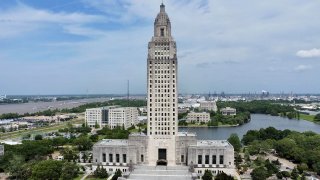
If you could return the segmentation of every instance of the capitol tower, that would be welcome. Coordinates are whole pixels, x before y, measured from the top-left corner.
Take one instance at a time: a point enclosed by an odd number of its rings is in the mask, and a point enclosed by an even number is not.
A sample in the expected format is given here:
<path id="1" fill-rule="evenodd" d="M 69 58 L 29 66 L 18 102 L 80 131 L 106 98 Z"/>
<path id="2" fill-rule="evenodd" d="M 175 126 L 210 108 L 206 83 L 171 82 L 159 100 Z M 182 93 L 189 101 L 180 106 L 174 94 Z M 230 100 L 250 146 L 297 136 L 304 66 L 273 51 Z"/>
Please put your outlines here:
<path id="1" fill-rule="evenodd" d="M 165 10 L 165 5 L 161 3 L 160 10 L 154 22 L 154 35 L 148 45 L 147 74 L 147 81 L 148 100 L 147 104 L 148 116 L 148 126 L 149 146 L 148 154 L 149 164 L 155 165 L 159 163 L 170 164 L 174 165 L 176 160 L 175 157 L 175 138 L 177 134 L 178 127 L 177 119 L 178 121 L 177 80 L 177 54 L 176 43 L 171 35 L 171 25 L 170 20 Z"/>
<path id="2" fill-rule="evenodd" d="M 154 34 L 151 40 L 148 44 L 147 71 L 147 133 L 142 132 L 130 133 L 128 139 L 104 139 L 96 143 L 93 147 L 93 170 L 99 166 L 107 169 L 109 173 L 113 173 L 119 169 L 132 179 L 151 179 L 149 169 L 155 170 L 152 176 L 156 179 L 172 178 L 177 179 L 191 179 L 191 172 L 197 177 L 205 172 L 207 169 L 212 171 L 214 175 L 220 172 L 224 172 L 228 174 L 235 174 L 234 163 L 234 150 L 232 145 L 226 140 L 198 140 L 196 134 L 191 132 L 178 132 L 178 91 L 177 82 L 178 68 L 176 43 L 171 35 L 171 22 L 165 10 L 164 4 L 160 4 L 160 10 L 154 22 Z M 172 170 L 180 169 L 180 174 L 172 171 L 168 174 L 160 169 L 162 166 L 166 166 Z M 153 167 L 160 167 L 159 171 Z"/>

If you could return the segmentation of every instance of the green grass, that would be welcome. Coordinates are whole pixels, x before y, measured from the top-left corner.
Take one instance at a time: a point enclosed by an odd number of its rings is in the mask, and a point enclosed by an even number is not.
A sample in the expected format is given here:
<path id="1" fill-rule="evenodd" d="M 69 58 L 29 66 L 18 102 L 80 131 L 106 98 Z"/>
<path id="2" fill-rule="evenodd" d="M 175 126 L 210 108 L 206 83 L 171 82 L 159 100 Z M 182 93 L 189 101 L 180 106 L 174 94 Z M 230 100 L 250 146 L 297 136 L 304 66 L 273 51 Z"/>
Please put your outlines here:
<path id="1" fill-rule="evenodd" d="M 105 135 L 98 135 L 98 139 L 99 141 L 105 138 Z"/>
<path id="2" fill-rule="evenodd" d="M 81 178 L 85 175 L 83 174 L 79 174 L 78 177 L 73 179 L 74 180 L 81 180 Z"/>
<path id="3" fill-rule="evenodd" d="M 312 115 L 300 114 L 300 119 L 306 120 L 309 121 L 314 122 L 314 117 L 316 116 Z"/>
<path id="4" fill-rule="evenodd" d="M 85 121 L 82 119 L 75 119 L 73 120 L 68 121 L 58 124 L 57 124 L 50 126 L 37 128 L 33 129 L 23 130 L 16 131 L 3 133 L 0 133 L 1 134 L 0 139 L 5 140 L 3 139 L 8 139 L 21 137 L 25 134 L 37 134 L 47 132 L 55 131 L 62 128 L 66 127 L 67 123 L 71 122 L 72 123 L 82 123 Z"/>
<path id="5" fill-rule="evenodd" d="M 90 175 L 86 177 L 85 180 L 105 180 L 108 178 L 102 178 L 104 179 L 100 178 L 96 178 L 92 176 L 94 175 Z"/>
<path id="6" fill-rule="evenodd" d="M 136 129 L 132 129 L 131 128 L 130 133 L 134 133 L 139 132 L 139 129 L 135 128 Z"/>

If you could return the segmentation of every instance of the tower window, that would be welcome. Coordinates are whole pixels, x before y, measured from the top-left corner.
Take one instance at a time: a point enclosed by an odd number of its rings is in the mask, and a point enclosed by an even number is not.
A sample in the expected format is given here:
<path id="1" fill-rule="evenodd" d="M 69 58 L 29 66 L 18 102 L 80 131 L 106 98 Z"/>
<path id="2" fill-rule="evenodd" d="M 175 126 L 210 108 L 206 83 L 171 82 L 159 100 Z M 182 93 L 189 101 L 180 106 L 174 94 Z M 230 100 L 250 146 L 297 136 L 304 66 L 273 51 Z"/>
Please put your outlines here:
<path id="1" fill-rule="evenodd" d="M 113 155 L 111 154 L 109 154 L 109 162 L 113 162 Z"/>
<path id="2" fill-rule="evenodd" d="M 164 28 L 161 28 L 160 31 L 160 36 L 164 36 Z"/>
<path id="3" fill-rule="evenodd" d="M 103 153 L 103 162 L 106 162 L 106 155 L 107 154 Z"/>
<path id="4" fill-rule="evenodd" d="M 198 164 L 202 164 L 202 155 L 198 155 Z"/>
<path id="5" fill-rule="evenodd" d="M 124 163 L 128 162 L 126 160 L 126 154 L 123 154 L 123 163 Z"/>
<path id="6" fill-rule="evenodd" d="M 222 155 L 220 155 L 219 159 L 219 163 L 222 164 L 224 164 L 224 156 Z"/>
<path id="7" fill-rule="evenodd" d="M 120 155 L 118 154 L 116 154 L 116 162 L 119 163 L 120 161 Z"/>
<path id="8" fill-rule="evenodd" d="M 216 164 L 216 155 L 213 155 L 212 158 L 212 164 Z"/>
<path id="9" fill-rule="evenodd" d="M 209 155 L 205 155 L 205 164 L 209 164 Z"/>

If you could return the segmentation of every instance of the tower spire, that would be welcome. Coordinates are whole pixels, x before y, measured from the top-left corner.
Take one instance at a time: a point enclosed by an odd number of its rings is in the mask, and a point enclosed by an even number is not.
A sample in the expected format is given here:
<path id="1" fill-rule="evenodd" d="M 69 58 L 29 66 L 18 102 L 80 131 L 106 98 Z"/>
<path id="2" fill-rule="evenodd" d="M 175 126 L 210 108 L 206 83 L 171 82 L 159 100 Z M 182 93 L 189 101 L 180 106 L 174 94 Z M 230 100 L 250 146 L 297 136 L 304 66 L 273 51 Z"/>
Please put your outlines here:
<path id="1" fill-rule="evenodd" d="M 160 6 L 160 12 L 165 12 L 165 5 L 163 4 L 163 0 L 162 1 L 162 2 Z"/>

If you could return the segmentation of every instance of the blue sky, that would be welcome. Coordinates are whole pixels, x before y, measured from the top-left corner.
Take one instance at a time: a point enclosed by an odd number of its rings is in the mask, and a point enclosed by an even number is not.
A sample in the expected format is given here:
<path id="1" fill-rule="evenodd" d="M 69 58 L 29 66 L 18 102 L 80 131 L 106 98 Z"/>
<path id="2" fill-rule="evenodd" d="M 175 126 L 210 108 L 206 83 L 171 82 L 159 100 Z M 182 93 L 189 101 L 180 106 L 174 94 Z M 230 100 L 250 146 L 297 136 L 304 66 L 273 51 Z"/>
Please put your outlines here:
<path id="1" fill-rule="evenodd" d="M 0 0 L 0 94 L 85 94 L 87 90 L 91 93 L 126 93 L 126 81 L 130 80 L 131 93 L 146 93 L 146 68 L 147 44 L 153 34 L 153 22 L 156 15 L 159 11 L 160 0 L 19 0 Z M 307 93 L 320 93 L 320 10 L 320 0 L 271 0 L 267 1 L 245 0 L 165 0 L 166 10 L 171 20 L 173 35 L 178 45 L 179 77 L 179 92 L 184 93 L 202 93 L 215 92 L 240 93 L 255 92 L 260 93 L 263 89 L 274 93 L 284 92 Z"/>

